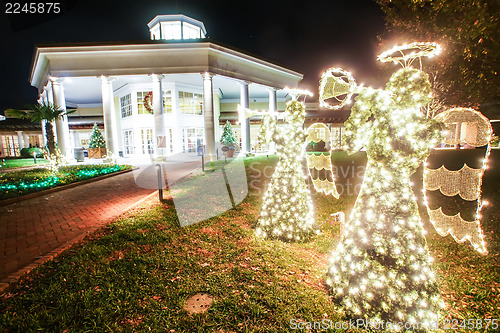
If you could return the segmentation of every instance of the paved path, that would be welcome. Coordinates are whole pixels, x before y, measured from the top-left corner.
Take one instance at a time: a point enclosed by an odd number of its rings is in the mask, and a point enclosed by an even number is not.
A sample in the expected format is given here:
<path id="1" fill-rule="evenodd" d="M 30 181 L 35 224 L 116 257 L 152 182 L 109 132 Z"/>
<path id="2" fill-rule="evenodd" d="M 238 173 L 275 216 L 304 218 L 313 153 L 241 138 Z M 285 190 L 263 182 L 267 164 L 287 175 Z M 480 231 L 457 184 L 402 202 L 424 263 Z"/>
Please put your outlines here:
<path id="1" fill-rule="evenodd" d="M 110 223 L 120 215 L 142 201 L 149 196 L 154 196 L 157 186 L 156 170 L 154 165 L 149 165 L 137 170 L 90 183 L 28 199 L 5 206 L 0 206 L 0 291 L 10 282 L 14 281 L 21 275 L 54 256 L 97 228 Z M 164 176 L 167 176 L 170 184 L 184 177 L 201 166 L 198 160 L 180 160 L 167 162 L 168 166 L 164 166 Z"/>
<path id="2" fill-rule="evenodd" d="M 15 276 L 9 276 L 37 260 L 49 254 L 53 251 L 97 228 L 110 222 L 149 194 L 153 193 L 154 189 L 144 189 L 137 186 L 135 182 L 133 173 L 130 172 L 101 180 L 0 207 L 0 283 L 10 282 Z"/>

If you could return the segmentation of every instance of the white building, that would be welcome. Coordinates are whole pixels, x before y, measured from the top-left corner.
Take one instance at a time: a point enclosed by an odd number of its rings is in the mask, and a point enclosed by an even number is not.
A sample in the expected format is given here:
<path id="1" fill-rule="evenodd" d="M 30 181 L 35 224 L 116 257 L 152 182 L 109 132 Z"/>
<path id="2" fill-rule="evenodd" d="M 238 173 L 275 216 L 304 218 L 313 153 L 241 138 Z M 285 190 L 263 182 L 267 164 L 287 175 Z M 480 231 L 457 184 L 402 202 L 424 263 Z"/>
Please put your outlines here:
<path id="1" fill-rule="evenodd" d="M 73 156 L 72 148 L 85 146 L 90 133 L 90 124 L 102 117 L 108 151 L 126 156 L 147 155 L 164 156 L 187 151 L 196 151 L 197 144 L 203 143 L 206 147 L 205 153 L 213 156 L 221 133 L 221 126 L 226 119 L 231 119 L 244 152 L 249 152 L 257 140 L 258 125 L 251 129 L 249 119 L 240 123 L 234 116 L 237 104 L 247 107 L 260 109 L 283 110 L 286 94 L 278 90 L 287 87 L 296 87 L 303 76 L 299 73 L 206 38 L 206 31 L 202 22 L 183 15 L 158 15 L 148 24 L 151 40 L 140 42 L 86 43 L 58 45 L 37 45 L 35 52 L 30 81 L 39 91 L 40 101 L 51 102 L 63 108 L 72 106 L 78 110 L 67 119 L 62 119 L 55 124 L 59 148 L 68 156 Z"/>

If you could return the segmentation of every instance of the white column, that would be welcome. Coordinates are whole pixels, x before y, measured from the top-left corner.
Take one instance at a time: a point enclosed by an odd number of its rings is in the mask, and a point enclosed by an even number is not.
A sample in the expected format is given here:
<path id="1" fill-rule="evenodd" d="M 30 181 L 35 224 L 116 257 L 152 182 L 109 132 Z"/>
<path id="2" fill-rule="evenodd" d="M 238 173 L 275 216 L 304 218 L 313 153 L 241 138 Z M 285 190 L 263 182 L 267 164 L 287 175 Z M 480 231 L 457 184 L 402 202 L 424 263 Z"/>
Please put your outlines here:
<path id="1" fill-rule="evenodd" d="M 113 96 L 114 104 L 114 109 L 113 113 L 115 116 L 116 132 L 117 136 L 117 140 L 118 152 L 120 151 L 124 151 L 123 141 L 124 143 L 123 137 L 123 133 L 121 125 L 121 113 L 120 108 L 119 97 L 115 96 Z"/>
<path id="2" fill-rule="evenodd" d="M 62 154 L 68 159 L 74 159 L 71 153 L 71 149 L 69 135 L 69 127 L 68 123 L 67 116 L 63 116 L 56 119 L 57 141 L 58 147 Z M 52 88 L 53 102 L 56 106 L 63 110 L 66 110 L 66 106 L 63 86 L 61 81 L 59 78 L 51 77 L 50 79 Z"/>
<path id="3" fill-rule="evenodd" d="M 72 134 L 73 140 L 73 141 L 75 148 L 77 148 L 81 147 L 80 141 L 79 139 L 79 135 L 75 130 L 71 130 L 73 131 L 70 131 L 71 136 Z"/>
<path id="4" fill-rule="evenodd" d="M 221 136 L 220 129 L 219 131 L 220 124 L 219 126 L 220 120 L 219 121 L 220 115 L 220 95 L 218 94 L 214 94 L 214 101 L 213 99 L 214 105 L 214 135 L 216 146 L 217 147 Z M 220 155 L 221 151 L 219 151 Z"/>
<path id="5" fill-rule="evenodd" d="M 105 135 L 107 154 L 108 157 L 113 156 L 118 158 L 118 139 L 115 112 L 113 93 L 112 82 L 115 79 L 107 76 L 101 76 L 102 104 Z"/>
<path id="6" fill-rule="evenodd" d="M 268 89 L 269 95 L 269 112 L 272 113 L 276 113 L 277 111 L 277 93 L 275 88 L 270 88 Z M 274 154 L 276 151 L 274 142 L 270 142 L 272 143 L 269 143 L 269 153 Z"/>
<path id="7" fill-rule="evenodd" d="M 172 132 L 173 140 L 173 154 L 182 153 L 183 149 L 182 144 L 182 131 L 180 125 L 180 119 L 181 115 L 179 99 L 179 95 L 178 91 L 175 86 L 172 90 L 172 116 L 173 120 L 172 122 L 172 126 L 173 134 Z"/>
<path id="8" fill-rule="evenodd" d="M 25 148 L 29 148 L 29 138 L 28 134 L 24 133 L 23 134 L 24 146 Z"/>
<path id="9" fill-rule="evenodd" d="M 155 151 L 155 155 L 164 157 L 167 148 L 160 148 L 159 143 L 160 137 L 163 137 L 164 143 L 168 146 L 166 139 L 166 134 L 164 117 L 163 94 L 162 83 L 163 75 L 153 74 L 151 75 L 152 81 L 152 88 L 153 98 L 152 102 L 154 121 L 154 129 L 155 135 L 154 139 Z"/>
<path id="10" fill-rule="evenodd" d="M 18 137 L 18 141 L 19 149 L 20 150 L 24 148 L 23 133 L 23 131 L 16 131 Z"/>
<path id="11" fill-rule="evenodd" d="M 45 146 L 47 143 L 46 135 L 46 131 L 45 126 L 46 122 L 45 120 L 41 120 L 41 124 L 42 138 L 42 144 Z M 48 104 L 47 95 L 47 90 L 46 92 L 45 88 L 40 97 L 39 103 L 42 104 Z M 43 148 L 42 146 L 41 148 Z"/>
<path id="12" fill-rule="evenodd" d="M 455 149 L 460 149 L 461 130 L 462 124 L 461 122 L 457 122 L 456 126 L 455 137 L 455 141 L 457 142 L 454 146 Z"/>
<path id="13" fill-rule="evenodd" d="M 45 100 L 47 104 L 54 104 L 53 102 L 52 85 L 51 81 L 49 81 L 46 87 L 45 94 Z M 52 127 L 54 135 L 54 139 L 56 143 L 57 141 L 57 130 L 56 126 L 55 121 L 52 122 Z"/>
<path id="14" fill-rule="evenodd" d="M 215 152 L 214 123 L 213 93 L 213 87 L 212 76 L 214 75 L 207 72 L 203 74 L 203 91 L 204 101 L 203 105 L 204 123 L 204 144 L 206 148 L 205 153 L 209 161 L 214 158 Z"/>
<path id="15" fill-rule="evenodd" d="M 242 116 L 241 123 L 242 146 L 241 148 L 243 153 L 247 153 L 251 152 L 250 137 L 250 119 Z M 244 108 L 249 108 L 249 93 L 248 82 L 240 82 L 240 105 Z"/>

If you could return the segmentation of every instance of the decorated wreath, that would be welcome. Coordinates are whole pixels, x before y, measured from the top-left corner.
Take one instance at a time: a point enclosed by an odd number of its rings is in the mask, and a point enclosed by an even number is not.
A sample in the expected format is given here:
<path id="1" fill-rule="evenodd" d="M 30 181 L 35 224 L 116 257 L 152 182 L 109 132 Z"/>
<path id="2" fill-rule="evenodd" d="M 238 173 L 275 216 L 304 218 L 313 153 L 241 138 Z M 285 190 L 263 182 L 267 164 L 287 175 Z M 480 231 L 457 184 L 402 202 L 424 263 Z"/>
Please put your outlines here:
<path id="1" fill-rule="evenodd" d="M 153 92 L 151 91 L 144 97 L 143 104 L 147 111 L 153 114 L 152 100 Z"/>

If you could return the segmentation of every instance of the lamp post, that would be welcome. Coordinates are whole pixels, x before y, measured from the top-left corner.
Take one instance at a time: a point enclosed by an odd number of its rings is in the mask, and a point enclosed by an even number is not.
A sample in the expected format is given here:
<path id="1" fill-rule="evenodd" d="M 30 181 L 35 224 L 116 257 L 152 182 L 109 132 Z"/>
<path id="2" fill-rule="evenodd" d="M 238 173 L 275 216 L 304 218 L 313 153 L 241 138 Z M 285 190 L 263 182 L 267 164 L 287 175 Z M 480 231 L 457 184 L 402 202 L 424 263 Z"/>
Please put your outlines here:
<path id="1" fill-rule="evenodd" d="M 163 202 L 163 192 L 162 175 L 162 169 L 160 164 L 156 164 L 157 176 L 158 182 L 159 200 L 161 202 Z"/>

